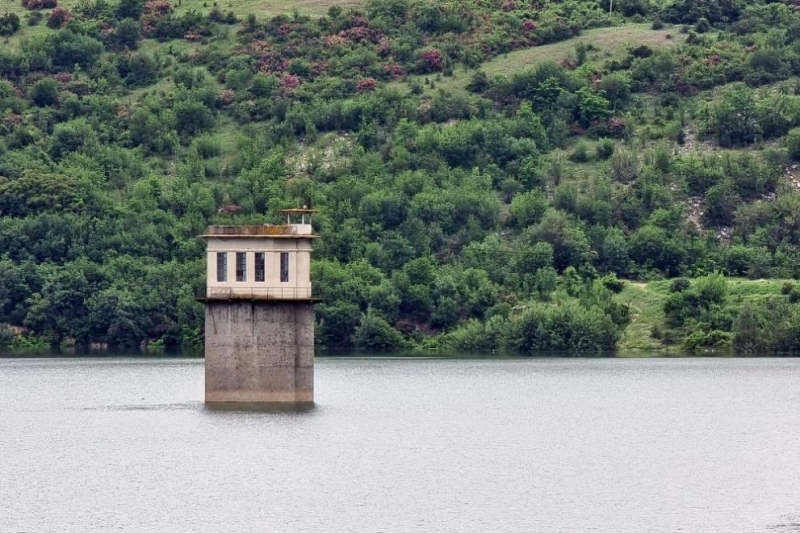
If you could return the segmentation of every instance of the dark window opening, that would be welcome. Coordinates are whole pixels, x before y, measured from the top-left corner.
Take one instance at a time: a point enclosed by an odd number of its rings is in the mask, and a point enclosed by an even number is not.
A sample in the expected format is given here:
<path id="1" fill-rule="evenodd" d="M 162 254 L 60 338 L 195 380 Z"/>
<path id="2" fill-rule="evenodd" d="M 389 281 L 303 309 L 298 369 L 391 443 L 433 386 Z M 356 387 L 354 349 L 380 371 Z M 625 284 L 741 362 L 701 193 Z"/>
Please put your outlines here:
<path id="1" fill-rule="evenodd" d="M 255 252 L 255 268 L 254 273 L 256 282 L 265 282 L 265 252 Z"/>
<path id="2" fill-rule="evenodd" d="M 236 252 L 236 282 L 242 282 L 246 281 L 246 252 Z"/>
<path id="3" fill-rule="evenodd" d="M 280 282 L 289 282 L 289 254 L 285 252 L 281 252 L 280 257 Z"/>
<path id="4" fill-rule="evenodd" d="M 217 282 L 227 282 L 227 252 L 217 252 Z"/>

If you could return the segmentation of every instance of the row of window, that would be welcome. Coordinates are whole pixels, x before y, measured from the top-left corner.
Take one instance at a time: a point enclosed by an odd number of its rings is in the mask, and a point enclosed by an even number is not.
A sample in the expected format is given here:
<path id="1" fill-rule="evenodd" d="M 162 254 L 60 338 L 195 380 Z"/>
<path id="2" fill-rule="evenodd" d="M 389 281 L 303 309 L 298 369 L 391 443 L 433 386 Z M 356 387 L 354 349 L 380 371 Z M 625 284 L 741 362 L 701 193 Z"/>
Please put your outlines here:
<path id="1" fill-rule="evenodd" d="M 264 282 L 266 277 L 266 254 L 263 252 L 255 252 L 254 271 L 254 278 L 255 282 Z M 235 252 L 236 256 L 236 282 L 243 282 L 247 280 L 247 252 Z M 228 266 L 228 252 L 217 252 L 217 282 L 227 282 Z M 289 253 L 285 252 L 280 252 L 280 282 L 289 282 Z"/>

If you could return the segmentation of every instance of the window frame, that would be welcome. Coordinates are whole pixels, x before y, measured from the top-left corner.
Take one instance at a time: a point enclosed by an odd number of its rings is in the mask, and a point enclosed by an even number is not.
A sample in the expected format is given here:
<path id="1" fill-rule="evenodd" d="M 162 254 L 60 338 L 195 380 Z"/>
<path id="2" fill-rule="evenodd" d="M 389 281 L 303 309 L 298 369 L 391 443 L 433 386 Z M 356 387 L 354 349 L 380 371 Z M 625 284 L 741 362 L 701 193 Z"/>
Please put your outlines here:
<path id="1" fill-rule="evenodd" d="M 217 270 L 217 274 L 216 278 L 218 282 L 222 283 L 227 282 L 228 272 L 227 273 L 228 261 L 227 257 L 229 252 L 216 252 Z"/>
<path id="2" fill-rule="evenodd" d="M 247 282 L 247 252 L 236 252 L 236 282 Z"/>
<path id="3" fill-rule="evenodd" d="M 255 252 L 254 261 L 254 281 L 259 283 L 266 282 L 266 252 Z"/>
<path id="4" fill-rule="evenodd" d="M 289 268 L 290 270 L 289 253 L 287 252 L 280 252 L 280 283 L 289 283 Z"/>

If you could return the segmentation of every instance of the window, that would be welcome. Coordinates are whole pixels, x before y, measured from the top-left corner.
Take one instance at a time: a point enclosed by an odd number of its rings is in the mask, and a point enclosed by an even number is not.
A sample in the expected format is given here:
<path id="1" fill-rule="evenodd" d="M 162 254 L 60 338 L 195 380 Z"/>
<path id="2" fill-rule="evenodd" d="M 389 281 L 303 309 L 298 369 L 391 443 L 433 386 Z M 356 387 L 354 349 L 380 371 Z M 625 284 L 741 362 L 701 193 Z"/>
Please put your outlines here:
<path id="1" fill-rule="evenodd" d="M 255 282 L 265 282 L 265 252 L 255 252 Z"/>
<path id="2" fill-rule="evenodd" d="M 217 252 L 217 282 L 227 282 L 227 252 Z"/>
<path id="3" fill-rule="evenodd" d="M 236 282 L 242 282 L 246 281 L 246 252 L 236 252 Z"/>
<path id="4" fill-rule="evenodd" d="M 289 254 L 286 252 L 281 252 L 280 257 L 280 282 L 289 282 Z"/>

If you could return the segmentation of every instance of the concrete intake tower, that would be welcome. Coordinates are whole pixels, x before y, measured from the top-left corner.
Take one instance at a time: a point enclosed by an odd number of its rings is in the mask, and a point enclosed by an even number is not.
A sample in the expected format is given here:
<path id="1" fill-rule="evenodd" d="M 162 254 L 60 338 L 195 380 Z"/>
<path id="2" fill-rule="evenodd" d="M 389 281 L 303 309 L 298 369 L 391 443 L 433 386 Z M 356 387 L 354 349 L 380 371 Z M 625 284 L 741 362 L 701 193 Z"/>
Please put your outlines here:
<path id="1" fill-rule="evenodd" d="M 314 302 L 310 278 L 310 261 L 313 236 L 310 218 L 313 209 L 285 209 L 286 225 L 211 226 L 203 237 L 207 239 L 207 283 L 205 295 L 201 299 L 205 304 L 205 403 L 212 404 L 258 403 L 263 404 L 313 404 L 314 360 Z"/>

